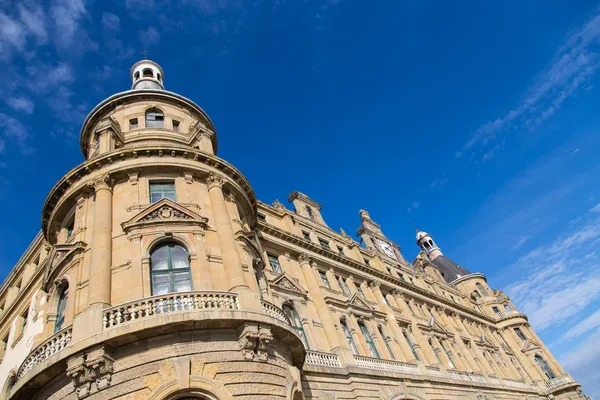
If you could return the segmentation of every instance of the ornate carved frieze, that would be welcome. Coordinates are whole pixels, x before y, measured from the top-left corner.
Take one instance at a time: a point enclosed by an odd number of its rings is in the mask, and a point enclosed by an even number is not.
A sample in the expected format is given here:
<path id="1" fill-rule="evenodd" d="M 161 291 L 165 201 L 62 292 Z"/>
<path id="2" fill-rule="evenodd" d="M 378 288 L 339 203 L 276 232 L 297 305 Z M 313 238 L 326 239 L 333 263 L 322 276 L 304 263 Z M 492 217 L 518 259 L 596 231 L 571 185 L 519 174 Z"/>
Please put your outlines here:
<path id="1" fill-rule="evenodd" d="M 255 361 L 266 362 L 268 359 L 268 350 L 267 352 L 268 345 L 273 339 L 270 327 L 251 324 L 245 324 L 238 330 L 239 334 L 239 338 L 238 342 L 240 345 L 240 349 L 244 358 L 249 361 Z"/>
<path id="2" fill-rule="evenodd" d="M 198 225 L 204 229 L 208 221 L 207 219 L 193 212 L 186 207 L 180 204 L 165 198 L 147 207 L 127 222 L 122 223 L 123 230 L 127 233 L 131 232 L 134 228 L 138 228 L 151 225 L 183 222 L 187 225 Z"/>
<path id="3" fill-rule="evenodd" d="M 100 346 L 85 353 L 80 354 L 71 358 L 67 362 L 67 369 L 66 374 L 72 379 L 74 388 L 77 396 L 80 399 L 86 398 L 91 394 L 94 387 L 99 391 L 108 387 L 111 381 L 114 361 L 107 352 L 104 346 Z"/>

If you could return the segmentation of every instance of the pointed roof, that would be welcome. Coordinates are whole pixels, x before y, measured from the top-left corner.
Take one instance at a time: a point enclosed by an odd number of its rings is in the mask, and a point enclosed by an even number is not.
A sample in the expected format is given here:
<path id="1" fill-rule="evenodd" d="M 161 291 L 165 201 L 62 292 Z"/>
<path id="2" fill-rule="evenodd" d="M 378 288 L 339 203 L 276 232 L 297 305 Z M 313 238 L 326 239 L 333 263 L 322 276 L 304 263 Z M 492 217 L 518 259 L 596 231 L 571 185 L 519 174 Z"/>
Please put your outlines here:
<path id="1" fill-rule="evenodd" d="M 444 255 L 440 255 L 430 261 L 440 272 L 446 281 L 449 283 L 463 276 L 469 275 L 472 273 L 445 256 Z"/>

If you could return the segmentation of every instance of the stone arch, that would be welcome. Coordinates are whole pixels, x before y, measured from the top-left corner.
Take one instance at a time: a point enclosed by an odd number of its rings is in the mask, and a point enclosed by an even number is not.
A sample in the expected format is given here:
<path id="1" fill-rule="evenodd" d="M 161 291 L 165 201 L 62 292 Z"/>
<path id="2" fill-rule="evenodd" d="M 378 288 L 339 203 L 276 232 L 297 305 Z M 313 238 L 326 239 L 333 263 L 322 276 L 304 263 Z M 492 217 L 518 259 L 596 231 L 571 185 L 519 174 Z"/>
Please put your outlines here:
<path id="1" fill-rule="evenodd" d="M 179 380 L 173 380 L 166 382 L 157 388 L 147 400 L 175 400 L 183 398 L 195 398 L 207 400 L 234 400 L 229 392 L 221 385 L 212 379 L 204 377 L 194 376 L 189 378 L 189 385 L 184 384 L 188 382 L 182 382 Z"/>
<path id="2" fill-rule="evenodd" d="M 298 382 L 294 381 L 289 384 L 288 383 L 287 392 L 287 399 L 290 400 L 304 400 L 304 395 L 299 387 L 298 386 Z"/>
<path id="3" fill-rule="evenodd" d="M 392 395 L 389 400 L 425 400 L 425 398 L 415 394 L 411 393 L 407 394 L 403 393 L 398 393 L 400 394 Z"/>
<path id="4" fill-rule="evenodd" d="M 171 242 L 177 243 L 183 246 L 191 257 L 197 253 L 191 251 L 195 246 L 185 235 L 179 234 L 174 233 L 172 236 L 158 235 L 150 240 L 146 244 L 142 252 L 142 256 L 150 256 L 153 249 L 154 249 L 162 243 Z"/>

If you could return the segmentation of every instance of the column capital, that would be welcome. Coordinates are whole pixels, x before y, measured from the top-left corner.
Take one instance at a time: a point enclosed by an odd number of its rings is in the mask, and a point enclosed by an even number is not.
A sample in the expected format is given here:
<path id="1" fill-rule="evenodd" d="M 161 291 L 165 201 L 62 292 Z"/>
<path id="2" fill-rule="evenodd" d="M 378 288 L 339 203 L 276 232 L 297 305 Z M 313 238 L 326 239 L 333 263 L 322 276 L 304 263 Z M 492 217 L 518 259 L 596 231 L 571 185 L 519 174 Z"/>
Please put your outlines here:
<path id="1" fill-rule="evenodd" d="M 222 188 L 225 182 L 224 178 L 212 172 L 207 176 L 206 182 L 208 186 L 208 190 L 210 190 L 213 188 L 217 187 Z"/>
<path id="2" fill-rule="evenodd" d="M 108 190 L 112 191 L 112 188 L 114 184 L 114 180 L 110 177 L 110 174 L 106 173 L 100 177 L 88 182 L 88 186 L 92 187 L 95 191 L 102 190 Z"/>
<path id="3" fill-rule="evenodd" d="M 368 281 L 368 286 L 373 289 L 380 289 L 381 283 L 377 281 L 370 281 L 369 283 Z"/>
<path id="4" fill-rule="evenodd" d="M 307 264 L 310 266 L 311 262 L 311 259 L 309 255 L 305 253 L 300 253 L 297 258 L 300 265 L 301 266 Z"/>

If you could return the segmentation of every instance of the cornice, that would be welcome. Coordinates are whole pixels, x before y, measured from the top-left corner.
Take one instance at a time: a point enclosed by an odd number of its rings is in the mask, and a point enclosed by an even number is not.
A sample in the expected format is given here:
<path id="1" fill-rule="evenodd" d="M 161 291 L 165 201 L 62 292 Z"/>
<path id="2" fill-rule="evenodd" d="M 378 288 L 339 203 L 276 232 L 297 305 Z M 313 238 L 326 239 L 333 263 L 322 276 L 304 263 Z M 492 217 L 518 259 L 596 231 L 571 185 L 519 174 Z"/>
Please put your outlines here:
<path id="1" fill-rule="evenodd" d="M 80 184 L 89 176 L 98 171 L 112 167 L 113 171 L 106 171 L 112 174 L 120 172 L 125 169 L 118 167 L 123 161 L 153 157 L 173 158 L 173 167 L 186 169 L 186 165 L 181 160 L 201 163 L 227 176 L 244 192 L 255 214 L 257 202 L 254 192 L 248 181 L 240 171 L 232 165 L 224 160 L 211 154 L 195 149 L 184 147 L 158 145 L 153 146 L 124 147 L 103 154 L 94 159 L 88 160 L 74 168 L 56 183 L 49 193 L 42 209 L 42 230 L 44 237 L 48 240 L 49 229 L 48 225 L 55 208 L 60 202 L 63 195 L 71 189 Z M 131 168 L 140 168 L 138 165 Z M 210 168 L 205 171 L 210 173 Z"/>
<path id="2" fill-rule="evenodd" d="M 443 304 L 449 309 L 458 310 L 469 315 L 473 318 L 486 321 L 491 325 L 495 325 L 496 320 L 486 315 L 479 314 L 466 307 L 434 294 L 426 290 L 413 285 L 356 261 L 331 250 L 327 250 L 311 242 L 308 242 L 302 238 L 261 221 L 259 221 L 258 225 L 261 231 L 279 238 L 317 254 L 342 263 L 394 285 L 398 286 L 408 291 L 419 295 Z"/>

